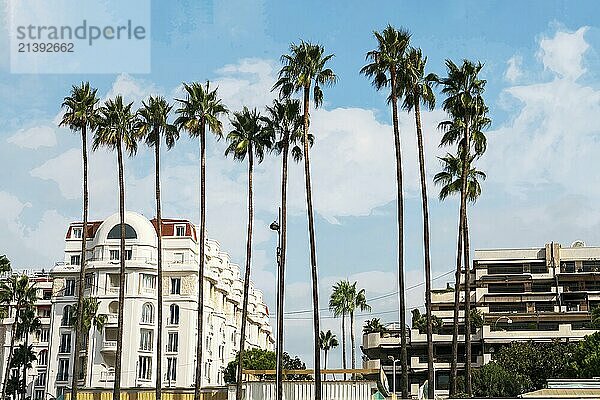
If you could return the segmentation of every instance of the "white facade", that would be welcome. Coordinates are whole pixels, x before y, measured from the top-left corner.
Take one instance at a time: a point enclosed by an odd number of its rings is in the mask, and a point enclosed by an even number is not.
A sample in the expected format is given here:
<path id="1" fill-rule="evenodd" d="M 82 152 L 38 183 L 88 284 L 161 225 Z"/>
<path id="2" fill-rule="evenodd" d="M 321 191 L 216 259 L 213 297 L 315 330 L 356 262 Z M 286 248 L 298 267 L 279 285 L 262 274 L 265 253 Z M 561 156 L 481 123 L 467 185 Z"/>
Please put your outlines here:
<path id="1" fill-rule="evenodd" d="M 162 369 L 164 387 L 189 387 L 194 386 L 198 283 L 198 246 L 195 227 L 187 220 L 163 219 L 163 334 Z M 153 387 L 155 380 L 157 319 L 157 237 L 154 220 L 150 221 L 137 213 L 127 212 L 125 221 L 128 226 L 126 234 L 126 273 L 124 315 L 124 330 L 121 387 Z M 115 214 L 101 222 L 93 222 L 88 225 L 86 295 L 94 297 L 99 301 L 99 313 L 108 314 L 108 322 L 100 333 L 92 327 L 88 345 L 88 358 L 85 364 L 85 387 L 108 388 L 113 387 L 116 346 L 119 281 L 119 259 L 120 240 L 119 215 Z M 206 243 L 206 256 L 204 289 L 203 386 L 224 385 L 222 370 L 233 357 L 239 345 L 243 283 L 238 266 L 231 263 L 228 254 L 220 251 L 218 242 L 209 239 Z M 56 266 L 51 273 L 54 280 L 52 301 L 53 311 L 47 390 L 50 394 L 58 395 L 71 386 L 74 340 L 74 331 L 63 317 L 76 302 L 81 244 L 81 223 L 72 223 L 66 236 L 64 265 Z M 260 291 L 251 285 L 250 291 L 246 346 L 272 349 L 274 341 L 267 310 Z"/>
<path id="2" fill-rule="evenodd" d="M 49 348 L 51 320 L 51 307 L 52 281 L 49 275 L 43 272 L 37 272 L 23 271 L 24 274 L 28 275 L 31 283 L 35 285 L 38 299 L 35 305 L 36 313 L 40 320 L 41 326 L 40 330 L 29 335 L 29 343 L 32 347 L 34 353 L 38 360 L 33 362 L 32 368 L 27 371 L 26 384 L 28 394 L 31 395 L 33 400 L 39 400 L 46 399 L 45 390 L 47 379 L 47 369 L 49 362 L 48 352 Z M 4 378 L 5 370 L 8 364 L 8 357 L 12 332 L 12 327 L 16 313 L 14 309 L 11 309 L 11 315 L 1 321 L 0 326 L 0 338 L 2 344 L 0 347 L 0 377 Z M 15 348 L 24 342 L 21 340 L 15 340 Z"/>

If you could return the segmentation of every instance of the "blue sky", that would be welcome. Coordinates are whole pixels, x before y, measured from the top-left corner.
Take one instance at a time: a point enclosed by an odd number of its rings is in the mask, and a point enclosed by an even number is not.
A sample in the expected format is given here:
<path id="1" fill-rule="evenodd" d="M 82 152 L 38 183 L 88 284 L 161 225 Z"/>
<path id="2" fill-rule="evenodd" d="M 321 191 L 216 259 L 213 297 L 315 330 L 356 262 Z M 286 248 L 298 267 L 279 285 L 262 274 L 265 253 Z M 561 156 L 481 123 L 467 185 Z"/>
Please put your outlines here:
<path id="1" fill-rule="evenodd" d="M 119 93 L 137 103 L 151 93 L 176 96 L 182 81 L 214 81 L 232 111 L 247 105 L 261 108 L 274 97 L 269 91 L 279 65 L 279 58 L 293 40 L 316 40 L 336 56 L 331 65 L 339 77 L 339 84 L 325 91 L 325 107 L 312 113 L 316 142 L 312 153 L 322 304 L 326 304 L 331 284 L 342 277 L 357 280 L 371 298 L 394 292 L 396 256 L 393 147 L 389 114 L 383 93 L 377 93 L 359 72 L 366 52 L 374 46 L 372 31 L 389 23 L 412 31 L 412 45 L 421 47 L 428 58 L 428 70 L 444 75 L 444 59 L 476 59 L 485 63 L 483 75 L 488 81 L 486 96 L 493 122 L 488 135 L 490 147 L 478 165 L 488 174 L 479 203 L 471 211 L 472 247 L 541 246 L 552 239 L 566 245 L 579 238 L 594 246 L 600 244 L 600 189 L 597 176 L 600 132 L 595 117 L 600 113 L 599 38 L 597 3 L 590 1 L 415 2 L 411 1 L 366 2 L 190 1 L 152 2 L 152 70 L 151 74 L 61 75 L 11 75 L 6 23 L 0 24 L 0 160 L 0 220 L 5 228 L 0 232 L 1 253 L 7 253 L 17 268 L 49 267 L 62 258 L 64 231 L 69 221 L 80 219 L 80 145 L 77 136 L 56 127 L 60 104 L 72 84 L 88 79 L 104 98 Z M 238 264 L 243 264 L 246 216 L 245 167 L 223 157 L 224 143 L 211 141 L 208 151 L 209 233 Z M 432 228 L 433 276 L 452 271 L 457 211 L 456 201 L 439 202 L 431 181 L 446 150 L 437 148 L 441 134 L 434 128 L 445 114 L 439 109 L 424 114 Z M 256 180 L 256 233 L 253 277 L 274 312 L 274 237 L 267 228 L 277 211 L 279 160 L 270 157 L 258 168 Z M 198 145 L 184 135 L 174 150 L 163 155 L 164 215 L 197 220 Z M 310 308 L 307 234 L 301 168 L 295 165 L 291 172 L 287 312 Z M 406 165 L 406 258 L 408 287 L 423 282 L 420 211 L 413 116 L 402 112 L 401 123 Z M 91 218 L 103 219 L 117 210 L 115 163 L 112 155 L 101 151 L 91 156 Z M 153 216 L 152 155 L 143 147 L 137 156 L 127 162 L 128 208 Z M 310 313 L 290 314 L 285 348 L 311 362 L 310 349 L 303 345 L 310 336 Z M 385 321 L 397 320 L 395 295 L 373 301 L 373 315 Z M 423 304 L 422 285 L 406 293 L 410 307 Z M 323 325 L 339 334 L 339 323 L 325 312 Z M 451 275 L 436 280 L 433 286 L 442 287 Z M 6 7 L 2 7 L 2 21 L 6 21 Z"/>

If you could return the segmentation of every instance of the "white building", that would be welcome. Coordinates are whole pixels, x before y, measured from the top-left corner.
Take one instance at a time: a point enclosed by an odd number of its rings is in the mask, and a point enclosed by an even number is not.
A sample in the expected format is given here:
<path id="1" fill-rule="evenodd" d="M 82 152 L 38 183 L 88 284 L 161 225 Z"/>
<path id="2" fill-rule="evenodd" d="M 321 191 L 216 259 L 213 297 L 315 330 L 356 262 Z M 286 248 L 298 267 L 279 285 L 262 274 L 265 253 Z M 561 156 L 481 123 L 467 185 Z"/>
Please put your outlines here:
<path id="1" fill-rule="evenodd" d="M 194 385 L 198 282 L 198 244 L 195 226 L 186 220 L 163 219 L 163 351 L 162 367 L 164 387 L 188 388 Z M 153 387 L 155 382 L 156 359 L 157 309 L 157 247 L 156 220 L 150 221 L 138 213 L 126 212 L 126 273 L 121 387 Z M 88 223 L 86 295 L 95 297 L 99 302 L 99 313 L 108 315 L 108 322 L 100 333 L 92 327 L 87 349 L 87 361 L 81 353 L 82 361 L 79 379 L 86 387 L 109 388 L 113 387 L 116 346 L 120 256 L 120 236 L 119 215 L 115 214 L 103 221 Z M 220 251 L 218 242 L 208 239 L 206 243 L 206 256 L 204 290 L 203 386 L 224 385 L 222 370 L 233 358 L 239 343 L 243 283 L 238 265 L 231 264 L 229 254 Z M 54 281 L 52 298 L 53 312 L 47 386 L 48 394 L 59 395 L 71 386 L 74 341 L 75 337 L 69 322 L 69 309 L 76 303 L 82 231 L 82 223 L 72 223 L 67 230 L 64 263 L 50 271 Z M 272 349 L 274 341 L 262 292 L 251 285 L 250 291 L 246 346 Z"/>

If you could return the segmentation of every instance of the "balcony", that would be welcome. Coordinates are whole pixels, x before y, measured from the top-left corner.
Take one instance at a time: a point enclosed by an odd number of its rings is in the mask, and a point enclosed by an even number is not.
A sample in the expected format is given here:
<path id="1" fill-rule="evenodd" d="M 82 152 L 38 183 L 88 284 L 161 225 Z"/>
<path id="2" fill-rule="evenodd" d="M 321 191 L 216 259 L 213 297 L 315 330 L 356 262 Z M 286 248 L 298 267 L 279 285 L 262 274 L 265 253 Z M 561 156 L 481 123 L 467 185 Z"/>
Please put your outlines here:
<path id="1" fill-rule="evenodd" d="M 101 351 L 104 352 L 116 352 L 117 345 L 117 341 L 107 341 L 105 340 L 102 344 Z"/>
<path id="2" fill-rule="evenodd" d="M 114 382 L 115 378 L 115 373 L 114 369 L 110 369 L 106 371 L 102 371 L 100 374 L 100 381 L 103 382 Z"/>

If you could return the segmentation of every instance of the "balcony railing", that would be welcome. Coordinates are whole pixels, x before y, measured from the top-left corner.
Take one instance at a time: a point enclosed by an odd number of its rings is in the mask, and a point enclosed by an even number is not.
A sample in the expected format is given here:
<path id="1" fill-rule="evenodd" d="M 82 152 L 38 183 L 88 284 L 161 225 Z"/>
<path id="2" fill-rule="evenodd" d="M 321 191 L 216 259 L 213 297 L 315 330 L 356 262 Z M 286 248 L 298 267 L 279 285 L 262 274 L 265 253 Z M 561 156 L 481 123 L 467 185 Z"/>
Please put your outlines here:
<path id="1" fill-rule="evenodd" d="M 115 379 L 115 371 L 113 370 L 109 370 L 107 371 L 102 371 L 100 375 L 100 381 L 105 382 L 113 382 Z"/>

